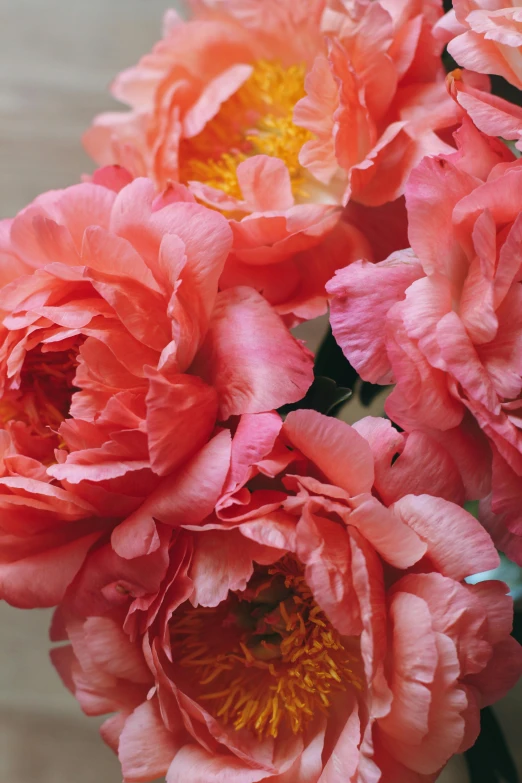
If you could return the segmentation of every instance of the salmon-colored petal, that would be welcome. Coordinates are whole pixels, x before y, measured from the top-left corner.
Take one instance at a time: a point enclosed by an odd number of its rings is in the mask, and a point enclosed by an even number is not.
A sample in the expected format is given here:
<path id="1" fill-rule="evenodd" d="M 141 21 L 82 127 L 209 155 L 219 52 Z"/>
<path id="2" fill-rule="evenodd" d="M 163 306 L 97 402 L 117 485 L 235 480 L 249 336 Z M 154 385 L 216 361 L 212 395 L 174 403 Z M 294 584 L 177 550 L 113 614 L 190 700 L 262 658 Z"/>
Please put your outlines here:
<path id="1" fill-rule="evenodd" d="M 239 164 L 237 168 L 237 177 L 243 196 L 250 211 L 255 212 L 286 210 L 293 206 L 294 200 L 292 193 L 290 175 L 283 161 L 267 155 L 257 155 Z"/>
<path id="2" fill-rule="evenodd" d="M 371 495 L 359 495 L 353 502 L 354 508 L 347 518 L 348 524 L 355 526 L 369 543 L 374 547 L 381 557 L 392 565 L 399 568 L 408 568 L 421 559 L 428 548 L 426 544 L 413 528 L 409 527 Z"/>
<path id="3" fill-rule="evenodd" d="M 311 410 L 292 411 L 287 417 L 282 430 L 291 443 L 310 459 L 330 481 L 352 495 L 358 495 L 370 491 L 374 480 L 373 458 L 367 442 L 352 428 L 343 422 L 330 418 Z"/>
<path id="4" fill-rule="evenodd" d="M 128 717 L 119 739 L 118 753 L 122 766 L 125 783 L 138 783 L 147 779 L 152 779 L 166 774 L 172 759 L 182 745 L 182 741 L 164 727 L 156 700 L 149 702 L 144 702 Z M 148 740 L 149 734 L 155 736 L 155 742 L 151 745 Z"/>
<path id="5" fill-rule="evenodd" d="M 408 495 L 395 502 L 392 507 L 394 513 L 423 538 L 428 546 L 428 555 L 437 566 L 441 573 L 455 579 L 460 580 L 475 573 L 496 568 L 499 561 L 498 556 L 490 538 L 474 517 L 463 509 L 443 499 L 425 495 L 416 496 Z"/>
<path id="6" fill-rule="evenodd" d="M 279 317 L 272 310 L 267 302 L 253 290 L 241 287 L 224 291 L 219 294 L 206 340 L 193 368 L 217 390 L 220 403 L 220 416 L 224 419 L 240 413 L 257 413 L 279 407 L 283 404 L 296 401 L 303 397 L 312 381 L 313 374 L 311 356 L 307 349 L 290 335 Z M 272 350 L 274 345 L 278 347 L 277 351 Z"/>
<path id="7" fill-rule="evenodd" d="M 148 444 L 152 470 L 160 476 L 164 476 L 178 468 L 207 442 L 213 431 L 215 425 L 218 404 L 216 391 L 195 376 L 182 375 L 167 377 L 159 373 L 151 373 L 146 401 L 147 407 L 147 428 Z"/>
<path id="8" fill-rule="evenodd" d="M 476 179 L 456 168 L 443 158 L 426 158 L 411 175 L 406 192 L 406 200 L 409 216 L 409 227 L 408 232 L 411 245 L 427 273 L 439 271 L 457 276 L 465 263 L 465 256 L 451 229 L 453 209 L 458 202 L 474 190 L 477 184 Z"/>
<path id="9" fill-rule="evenodd" d="M 187 780 L 188 773 L 193 779 L 194 783 L 256 783 L 266 777 L 266 769 L 253 769 L 231 754 L 213 755 L 200 746 L 193 744 L 187 744 L 177 753 L 168 771 L 166 779 L 167 783 L 182 783 Z"/>
<path id="10" fill-rule="evenodd" d="M 282 554 L 281 550 L 269 548 L 246 538 L 242 539 L 240 531 L 227 531 L 211 530 L 199 536 L 195 545 L 194 554 L 189 574 L 194 584 L 194 591 L 190 601 L 195 605 L 216 606 L 227 598 L 229 590 L 236 591 L 244 590 L 253 572 L 254 562 L 270 564 L 279 559 Z M 216 561 L 215 553 L 218 549 L 221 557 Z"/>
<path id="11" fill-rule="evenodd" d="M 142 529 L 149 530 L 153 518 L 174 527 L 185 524 L 198 524 L 212 512 L 222 491 L 230 463 L 231 438 L 228 431 L 221 431 L 173 478 L 168 477 L 152 492 L 139 509 L 127 518 L 113 533 L 112 542 L 115 549 L 121 556 L 131 558 L 147 553 L 148 547 L 142 550 L 142 541 L 137 534 Z"/>
<path id="12" fill-rule="evenodd" d="M 337 272 L 335 276 L 326 286 L 331 299 L 330 320 L 334 336 L 348 359 L 364 379 L 376 383 L 387 383 L 390 379 L 390 366 L 384 346 L 385 340 L 384 324 L 388 312 L 394 303 L 403 299 L 407 288 L 422 275 L 422 269 L 414 257 L 405 252 L 391 256 L 386 262 L 375 264 L 359 261 Z"/>
<path id="13" fill-rule="evenodd" d="M 10 547 L 5 539 L 1 541 L 3 555 L 0 559 L 0 596 L 10 604 L 22 608 L 57 606 L 63 598 L 68 587 L 80 569 L 89 550 L 100 536 L 98 531 L 74 539 L 69 531 L 62 536 L 57 535 L 50 537 L 37 537 L 25 547 L 25 552 L 9 552 Z"/>
<path id="14" fill-rule="evenodd" d="M 306 578 L 319 605 L 342 634 L 353 635 L 360 633 L 360 622 L 359 607 L 354 597 L 350 565 L 351 561 L 351 552 L 348 536 L 345 531 L 333 522 L 305 510 L 297 526 L 297 553 L 300 559 L 306 566 Z"/>

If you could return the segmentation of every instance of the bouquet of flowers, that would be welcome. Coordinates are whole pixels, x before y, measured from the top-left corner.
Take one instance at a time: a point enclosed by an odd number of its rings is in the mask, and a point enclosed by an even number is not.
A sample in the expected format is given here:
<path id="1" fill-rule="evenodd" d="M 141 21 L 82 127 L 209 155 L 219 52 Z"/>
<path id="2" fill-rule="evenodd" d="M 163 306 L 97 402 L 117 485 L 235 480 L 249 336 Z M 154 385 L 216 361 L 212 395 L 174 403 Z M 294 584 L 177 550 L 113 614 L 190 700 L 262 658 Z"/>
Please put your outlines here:
<path id="1" fill-rule="evenodd" d="M 162 779 L 175 783 L 430 783 L 453 755 L 469 750 L 470 770 L 477 769 L 477 736 L 493 719 L 488 707 L 512 688 L 522 672 L 522 649 L 512 634 L 513 600 L 505 582 L 474 576 L 497 569 L 502 555 L 522 566 L 522 107 L 522 10 L 517 0 L 457 0 L 446 14 L 439 0 L 193 0 L 187 20 L 167 12 L 161 41 L 135 65 L 116 77 L 111 92 L 128 110 L 97 116 L 83 141 L 99 168 L 77 185 L 43 194 L 11 220 L 1 222 L 0 483 L 0 597 L 18 608 L 57 607 L 51 630 L 54 666 L 88 715 L 108 715 L 101 736 L 118 754 L 125 783 Z M 351 395 L 381 407 L 380 386 L 388 391 L 382 416 L 365 416 L 351 425 L 335 416 Z M 290 330 L 328 312 L 330 328 L 316 356 Z M 508 756 L 485 755 L 480 780 L 515 779 Z"/>

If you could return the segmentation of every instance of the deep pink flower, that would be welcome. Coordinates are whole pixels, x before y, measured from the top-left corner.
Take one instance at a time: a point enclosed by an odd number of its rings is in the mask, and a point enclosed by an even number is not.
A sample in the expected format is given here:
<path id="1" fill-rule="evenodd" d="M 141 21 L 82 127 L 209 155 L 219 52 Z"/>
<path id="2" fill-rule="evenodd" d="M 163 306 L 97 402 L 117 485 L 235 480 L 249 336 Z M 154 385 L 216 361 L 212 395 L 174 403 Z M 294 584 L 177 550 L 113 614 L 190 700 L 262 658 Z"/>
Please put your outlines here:
<path id="1" fill-rule="evenodd" d="M 340 219 L 341 207 L 350 199 L 376 207 L 401 197 L 408 173 L 425 154 L 446 152 L 445 130 L 457 124 L 462 112 L 446 93 L 440 55 L 442 47 L 432 36 L 432 28 L 443 12 L 439 0 L 358 0 L 354 3 L 340 0 L 200 0 L 194 3 L 195 18 L 184 23 L 171 12 L 166 19 L 163 39 L 139 63 L 117 76 L 111 91 L 116 98 L 131 107 L 129 112 L 100 115 L 85 135 L 86 149 L 99 164 L 120 163 L 135 175 L 149 175 L 161 190 L 170 182 L 186 183 L 199 200 L 224 212 L 230 220 L 235 242 L 222 279 L 222 286 L 251 285 L 264 294 L 280 313 L 293 322 L 311 318 L 325 311 L 324 283 L 342 263 L 367 254 L 368 247 L 354 225 L 343 222 L 331 242 L 321 244 Z"/>
<path id="2" fill-rule="evenodd" d="M 291 413 L 283 426 L 275 413 L 242 417 L 232 441 L 230 469 L 211 514 L 185 516 L 192 507 L 189 480 L 185 485 L 185 506 L 173 509 L 158 498 L 115 531 L 112 544 L 121 554 L 122 579 L 114 589 L 115 559 L 103 578 L 103 555 L 100 568 L 86 569 L 55 621 L 54 639 L 69 637 L 72 646 L 56 649 L 52 656 L 63 678 L 88 714 L 117 713 L 105 723 L 101 734 L 118 753 L 127 783 L 166 776 L 167 783 L 220 783 L 270 780 L 279 783 L 343 783 L 363 779 L 371 783 L 426 783 L 433 780 L 451 755 L 471 746 L 478 733 L 479 708 L 499 698 L 519 677 L 522 661 L 519 645 L 510 636 L 512 605 L 501 582 L 469 586 L 462 581 L 469 573 L 493 567 L 499 560 L 488 535 L 473 517 L 451 501 L 461 501 L 464 491 L 450 454 L 424 434 L 401 435 L 382 419 L 365 419 L 354 428 L 311 411 Z M 148 589 L 157 568 L 136 545 L 136 529 L 153 522 L 164 559 L 162 584 L 154 593 Z M 93 613 L 93 598 L 102 590 L 103 597 Z"/>
<path id="3" fill-rule="evenodd" d="M 212 439 L 217 424 L 234 416 L 268 410 L 301 398 L 312 381 L 312 355 L 292 336 L 264 298 L 251 288 L 237 287 L 218 293 L 218 283 L 231 243 L 231 232 L 225 217 L 196 203 L 184 187 L 173 188 L 158 196 L 151 182 L 140 178 L 116 192 L 103 184 L 87 183 L 42 195 L 13 220 L 0 224 L 1 283 L 0 296 L 0 421 L 11 452 L 18 456 L 15 479 L 3 478 L 0 495 L 13 509 L 0 520 L 0 531 L 11 537 L 9 560 L 32 551 L 31 537 L 45 530 L 53 548 L 74 538 L 69 520 L 93 515 L 116 521 L 126 517 L 167 477 L 172 477 Z M 43 494 L 54 509 L 41 526 L 26 518 Z M 100 172 L 96 179 L 121 187 L 122 172 Z M 0 581 L 0 593 L 11 600 L 17 600 Z M 70 579 L 70 571 L 62 570 L 62 592 Z M 27 580 L 27 595 L 35 595 L 35 583 Z M 66 515 L 61 509 L 64 502 L 73 503 Z"/>
<path id="4" fill-rule="evenodd" d="M 518 562 L 522 561 L 519 482 L 522 475 L 521 396 L 522 385 L 521 256 L 522 228 L 522 166 L 504 145 L 479 133 L 468 120 L 459 132 L 460 152 L 448 157 L 426 158 L 410 177 L 407 194 L 411 250 L 400 252 L 376 266 L 361 261 L 339 272 L 327 287 L 333 297 L 331 321 L 337 340 L 363 378 L 380 383 L 397 383 L 385 406 L 390 417 L 406 429 L 420 429 L 437 437 L 460 456 L 459 467 L 464 472 L 469 498 L 486 497 L 493 476 L 491 510 L 503 517 L 489 522 L 500 547 Z"/>

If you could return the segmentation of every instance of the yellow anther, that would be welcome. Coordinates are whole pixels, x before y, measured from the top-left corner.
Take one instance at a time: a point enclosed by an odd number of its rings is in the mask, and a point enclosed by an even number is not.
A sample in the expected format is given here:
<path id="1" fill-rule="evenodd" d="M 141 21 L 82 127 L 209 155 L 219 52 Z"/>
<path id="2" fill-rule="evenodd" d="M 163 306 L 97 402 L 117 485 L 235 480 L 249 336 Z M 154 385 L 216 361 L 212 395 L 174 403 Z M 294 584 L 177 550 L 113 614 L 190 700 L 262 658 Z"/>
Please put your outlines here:
<path id="1" fill-rule="evenodd" d="M 309 131 L 294 124 L 293 114 L 296 103 L 305 95 L 304 83 L 305 65 L 296 65 L 286 68 L 277 62 L 261 60 L 254 63 L 252 74 L 233 96 L 223 103 L 217 115 L 208 123 L 200 134 L 190 139 L 183 140 L 180 146 L 180 178 L 182 182 L 198 181 L 239 200 L 243 198 L 237 176 L 237 167 L 250 156 L 262 154 L 277 157 L 285 163 L 288 169 L 294 195 L 303 197 L 307 195 L 304 189 L 306 174 L 299 162 L 299 154 L 303 145 L 314 136 Z"/>
<path id="2" fill-rule="evenodd" d="M 233 617 L 236 609 L 244 622 L 247 593 L 232 594 L 220 607 L 207 609 L 188 605 L 174 615 L 171 627 L 172 653 L 176 664 L 186 667 L 201 701 L 208 704 L 209 710 L 225 724 L 231 723 L 236 730 L 251 730 L 260 737 L 277 737 L 284 722 L 296 734 L 302 732 L 318 710 L 326 714 L 331 704 L 331 695 L 347 690 L 352 685 L 360 690 L 364 683 L 352 669 L 356 658 L 345 648 L 343 641 L 315 600 L 302 574 L 302 567 L 292 556 L 286 556 L 268 569 L 258 566 L 253 579 L 257 579 L 252 623 L 241 623 L 237 629 L 223 628 L 221 624 L 225 618 Z M 263 639 L 267 627 L 262 602 L 256 597 L 270 594 L 271 582 L 274 578 L 276 585 L 283 582 L 292 595 L 281 600 L 275 610 L 273 604 L 267 604 L 266 615 L 275 632 L 269 632 L 269 643 Z M 267 645 L 279 652 L 277 657 L 265 662 L 262 656 Z M 207 692 L 211 683 L 215 690 Z"/>

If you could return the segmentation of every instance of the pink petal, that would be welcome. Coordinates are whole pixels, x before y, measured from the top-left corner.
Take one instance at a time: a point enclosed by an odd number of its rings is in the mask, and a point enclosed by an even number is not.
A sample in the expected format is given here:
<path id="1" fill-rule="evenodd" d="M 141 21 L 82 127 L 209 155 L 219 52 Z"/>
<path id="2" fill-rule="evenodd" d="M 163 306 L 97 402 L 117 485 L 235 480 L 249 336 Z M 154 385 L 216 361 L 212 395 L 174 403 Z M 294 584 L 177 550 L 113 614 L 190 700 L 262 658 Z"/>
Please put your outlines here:
<path id="1" fill-rule="evenodd" d="M 334 131 L 334 114 L 339 102 L 339 87 L 332 75 L 330 65 L 326 57 L 317 56 L 311 69 L 305 77 L 305 84 L 306 96 L 295 104 L 293 120 L 295 124 L 311 131 L 314 135 L 313 139 L 304 144 L 299 154 L 299 161 L 301 165 L 309 169 L 318 181 L 328 184 L 338 169 L 338 164 L 335 154 Z"/>
<path id="2" fill-rule="evenodd" d="M 226 599 L 229 591 L 240 591 L 245 589 L 253 572 L 254 562 L 270 564 L 278 560 L 285 552 L 264 546 L 242 537 L 240 532 L 236 530 L 227 531 L 211 530 L 199 534 L 195 540 L 194 553 L 189 573 L 194 585 L 194 591 L 190 601 L 196 606 L 201 605 L 214 607 Z"/>
<path id="3" fill-rule="evenodd" d="M 251 76 L 253 68 L 249 65 L 240 63 L 225 70 L 209 82 L 207 86 L 203 88 L 197 100 L 186 113 L 183 119 L 183 130 L 185 138 L 191 138 L 201 133 L 206 125 L 219 111 L 223 103 L 231 97 Z"/>
<path id="4" fill-rule="evenodd" d="M 216 391 L 195 376 L 185 375 L 178 375 L 167 377 L 157 372 L 151 373 L 149 379 L 149 388 L 146 399 L 147 409 L 147 430 L 151 467 L 159 476 L 165 476 L 179 467 L 201 449 L 211 436 L 217 417 L 218 402 Z"/>
<path id="5" fill-rule="evenodd" d="M 408 495 L 395 502 L 391 509 L 403 522 L 411 527 L 428 545 L 427 554 L 441 573 L 454 579 L 461 580 L 470 575 L 498 567 L 499 557 L 489 536 L 473 516 L 458 506 L 443 499 L 426 495 Z"/>
<path id="6" fill-rule="evenodd" d="M 62 536 L 66 540 L 60 540 L 60 536 L 56 536 L 54 543 L 36 538 L 31 552 L 31 539 L 29 539 L 26 551 L 10 562 L 0 562 L 0 597 L 12 605 L 21 608 L 37 608 L 55 606 L 61 602 L 69 585 L 80 569 L 89 550 L 100 536 L 98 531 L 70 541 L 67 535 Z M 4 556 L 10 552 L 3 541 Z M 46 548 L 40 548 L 43 544 Z"/>
<path id="7" fill-rule="evenodd" d="M 340 783 L 340 775 L 344 776 L 346 781 L 352 780 L 358 769 L 360 757 L 361 725 L 356 702 L 341 732 L 331 755 L 328 759 L 319 778 L 320 783 Z"/>
<path id="8" fill-rule="evenodd" d="M 217 390 L 220 400 L 220 417 L 225 420 L 232 415 L 264 412 L 301 399 L 312 382 L 313 376 L 312 354 L 291 336 L 281 320 L 262 297 L 253 290 L 241 287 L 224 291 L 219 294 L 206 340 L 197 358 L 193 369 Z"/>
<path id="9" fill-rule="evenodd" d="M 356 527 L 364 538 L 373 546 L 383 559 L 395 567 L 403 569 L 408 568 L 421 559 L 427 550 L 427 545 L 413 529 L 404 524 L 402 520 L 371 495 L 362 495 L 352 500 L 354 508 L 346 519 L 347 523 Z"/>
<path id="10" fill-rule="evenodd" d="M 312 591 L 317 602 L 341 634 L 350 635 L 359 635 L 361 622 L 358 603 L 354 595 L 351 571 L 351 553 L 348 535 L 341 525 L 312 513 L 305 508 L 297 527 L 297 552 L 299 559 L 306 565 L 305 572 L 306 580 Z"/>
<path id="11" fill-rule="evenodd" d="M 409 220 L 409 237 L 411 245 L 420 260 L 426 273 L 438 271 L 450 277 L 458 277 L 459 271 L 466 267 L 466 259 L 460 245 L 456 242 L 452 227 L 453 209 L 457 203 L 477 187 L 476 179 L 456 168 L 443 157 L 432 158 L 426 157 L 411 174 L 406 190 L 406 198 Z"/>
<path id="12" fill-rule="evenodd" d="M 275 776 L 270 780 L 274 783 L 309 783 L 309 781 L 318 779 L 321 774 L 323 765 L 322 756 L 324 741 L 324 731 L 318 731 L 298 757 L 290 769 L 279 775 Z"/>
<path id="13" fill-rule="evenodd" d="M 160 713 L 157 700 L 144 702 L 127 718 L 123 731 L 120 736 L 118 753 L 122 768 L 125 783 L 137 783 L 165 775 L 172 760 L 180 748 L 182 741 L 165 728 Z"/>
<path id="14" fill-rule="evenodd" d="M 192 783 L 256 783 L 266 777 L 266 769 L 253 769 L 235 756 L 228 754 L 212 754 L 203 748 L 194 744 L 187 744 L 177 753 L 168 771 L 166 783 L 186 783 L 190 779 Z"/>
<path id="15" fill-rule="evenodd" d="M 388 715 L 380 720 L 379 725 L 395 741 L 407 740 L 409 744 L 420 744 L 429 732 L 429 714 L 432 697 L 431 692 L 434 683 L 438 661 L 436 642 L 428 607 L 423 600 L 416 596 L 405 593 L 399 593 L 394 596 L 390 609 L 390 613 L 393 624 L 393 668 L 391 673 L 392 681 L 393 699 L 391 709 Z"/>
<path id="16" fill-rule="evenodd" d="M 237 168 L 237 177 L 244 198 L 249 210 L 253 212 L 280 211 L 288 209 L 294 205 L 294 200 L 289 172 L 284 162 L 276 158 L 265 155 L 256 155 L 240 163 Z"/>
<path id="17" fill-rule="evenodd" d="M 112 537 L 112 543 L 117 553 L 126 558 L 132 558 L 148 552 L 149 544 L 149 531 L 153 518 L 171 526 L 198 524 L 213 511 L 222 491 L 230 463 L 231 438 L 229 431 L 221 431 L 174 477 L 168 477 L 150 494 L 141 507 L 116 528 Z M 146 537 L 140 540 L 139 532 L 146 531 Z"/>
<path id="18" fill-rule="evenodd" d="M 385 261 L 375 265 L 360 260 L 339 271 L 326 287 L 331 299 L 330 321 L 334 335 L 347 358 L 364 379 L 376 383 L 387 383 L 391 378 L 391 370 L 385 347 L 385 322 L 388 311 L 397 302 L 403 299 L 407 288 L 423 274 L 419 263 L 407 251 L 393 255 Z"/>
<path id="19" fill-rule="evenodd" d="M 227 479 L 226 491 L 233 491 L 244 484 L 250 477 L 251 468 L 258 462 L 269 455 L 273 448 L 282 426 L 283 422 L 278 414 L 270 412 L 261 414 L 245 414 L 240 420 L 232 441 L 232 448 L 230 473 Z"/>
<path id="20" fill-rule="evenodd" d="M 458 687 L 459 667 L 454 644 L 448 637 L 433 631 L 427 604 L 416 596 L 399 592 L 394 597 L 391 610 L 394 621 L 394 699 L 391 712 L 381 723 L 387 734 L 382 735 L 388 749 L 395 758 L 410 768 L 423 774 L 435 774 L 460 747 L 465 728 L 462 714 L 468 704 L 464 690 Z"/>
<path id="21" fill-rule="evenodd" d="M 517 105 L 484 91 L 476 89 L 466 84 L 465 80 L 455 78 L 451 73 L 448 77 L 448 84 L 451 93 L 460 106 L 465 110 L 477 128 L 489 136 L 499 137 L 519 141 L 522 137 L 522 110 Z"/>
<path id="22" fill-rule="evenodd" d="M 357 495 L 371 491 L 374 479 L 373 456 L 367 442 L 351 427 L 345 423 L 311 410 L 300 410 L 289 413 L 283 427 L 283 431 L 293 445 L 316 465 L 332 484 L 342 488 L 351 495 Z"/>
<path id="23" fill-rule="evenodd" d="M 481 73 L 496 74 L 502 76 L 519 89 L 522 89 L 522 79 L 512 67 L 510 61 L 502 52 L 497 43 L 470 29 L 455 38 L 448 45 L 448 50 L 454 59 L 469 70 Z M 513 54 L 515 58 L 520 55 L 513 46 Z"/>

